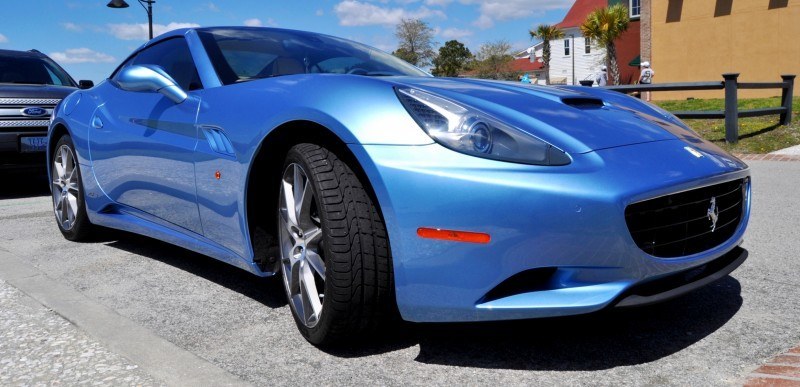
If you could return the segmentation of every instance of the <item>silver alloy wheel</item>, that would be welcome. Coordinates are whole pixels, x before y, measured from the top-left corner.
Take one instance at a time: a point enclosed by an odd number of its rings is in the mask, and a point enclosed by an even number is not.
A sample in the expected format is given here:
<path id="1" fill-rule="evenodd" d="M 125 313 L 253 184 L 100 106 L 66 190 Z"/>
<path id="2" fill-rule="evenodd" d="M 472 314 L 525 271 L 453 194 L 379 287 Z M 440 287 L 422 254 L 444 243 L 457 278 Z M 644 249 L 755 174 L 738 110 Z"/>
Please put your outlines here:
<path id="1" fill-rule="evenodd" d="M 312 185 L 306 173 L 300 165 L 292 162 L 285 170 L 281 183 L 279 206 L 279 222 L 280 246 L 283 278 L 290 304 L 293 310 L 306 327 L 313 328 L 320 321 L 324 296 L 325 264 L 322 249 L 322 229 Z"/>
<path id="2" fill-rule="evenodd" d="M 52 173 L 53 177 L 52 186 L 52 193 L 56 218 L 63 230 L 69 231 L 73 228 L 77 214 L 78 206 L 78 200 L 80 187 L 78 181 L 78 174 L 74 154 L 70 147 L 65 144 L 59 147 L 55 154 Z"/>

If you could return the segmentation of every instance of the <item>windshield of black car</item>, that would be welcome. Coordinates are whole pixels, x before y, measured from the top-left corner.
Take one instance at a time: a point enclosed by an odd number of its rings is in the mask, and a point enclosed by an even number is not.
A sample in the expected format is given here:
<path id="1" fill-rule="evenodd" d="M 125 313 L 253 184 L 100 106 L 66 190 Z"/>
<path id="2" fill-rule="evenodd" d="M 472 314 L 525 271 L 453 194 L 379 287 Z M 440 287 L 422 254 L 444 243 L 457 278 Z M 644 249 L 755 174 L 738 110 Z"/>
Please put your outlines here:
<path id="1" fill-rule="evenodd" d="M 57 66 L 44 58 L 30 57 L 20 57 L 0 56 L 0 83 L 30 84 L 47 85 L 74 86 L 73 81 Z"/>
<path id="2" fill-rule="evenodd" d="M 223 84 L 228 84 L 256 79 L 295 74 L 315 73 L 352 74 L 370 76 L 390 76 L 394 75 L 415 76 L 428 76 L 426 73 L 391 55 L 361 44 L 343 39 L 317 34 L 293 31 L 241 28 L 243 29 L 213 29 L 199 31 L 199 35 L 217 73 Z"/>

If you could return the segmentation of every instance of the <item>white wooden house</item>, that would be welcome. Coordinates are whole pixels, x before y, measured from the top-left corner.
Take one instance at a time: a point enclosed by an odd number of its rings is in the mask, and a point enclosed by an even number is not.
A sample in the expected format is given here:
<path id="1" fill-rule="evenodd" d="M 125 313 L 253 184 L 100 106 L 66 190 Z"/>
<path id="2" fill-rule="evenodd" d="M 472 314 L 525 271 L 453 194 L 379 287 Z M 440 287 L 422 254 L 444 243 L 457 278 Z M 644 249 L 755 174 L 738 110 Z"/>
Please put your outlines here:
<path id="1" fill-rule="evenodd" d="M 578 84 L 582 80 L 594 80 L 604 62 L 605 54 L 605 48 L 599 46 L 582 35 L 579 27 L 589 13 L 608 4 L 608 0 L 577 0 L 561 22 L 556 25 L 564 32 L 565 38 L 551 41 L 551 57 L 549 75 L 552 84 Z M 540 42 L 519 53 L 532 53 L 537 60 L 542 57 L 543 42 Z M 539 83 L 544 85 L 544 78 Z"/>

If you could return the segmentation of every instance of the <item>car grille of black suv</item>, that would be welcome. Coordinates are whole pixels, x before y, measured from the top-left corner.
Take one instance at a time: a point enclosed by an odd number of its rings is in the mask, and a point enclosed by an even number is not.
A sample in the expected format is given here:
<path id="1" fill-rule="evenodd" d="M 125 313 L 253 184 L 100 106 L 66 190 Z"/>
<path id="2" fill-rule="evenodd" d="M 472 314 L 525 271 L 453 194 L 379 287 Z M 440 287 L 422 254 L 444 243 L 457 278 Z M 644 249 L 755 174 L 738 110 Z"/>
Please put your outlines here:
<path id="1" fill-rule="evenodd" d="M 653 256 L 667 258 L 685 256 L 704 251 L 720 245 L 733 235 L 742 218 L 746 202 L 748 179 L 740 179 L 732 181 L 664 196 L 632 204 L 625 209 L 625 217 L 629 230 L 636 244 L 644 251 Z"/>
<path id="2" fill-rule="evenodd" d="M 49 125 L 50 113 L 60 101 L 60 99 L 39 98 L 0 98 L 0 132 L 36 131 L 45 131 Z M 48 112 L 45 114 L 34 116 L 29 116 L 22 113 L 27 108 L 42 108 Z"/>

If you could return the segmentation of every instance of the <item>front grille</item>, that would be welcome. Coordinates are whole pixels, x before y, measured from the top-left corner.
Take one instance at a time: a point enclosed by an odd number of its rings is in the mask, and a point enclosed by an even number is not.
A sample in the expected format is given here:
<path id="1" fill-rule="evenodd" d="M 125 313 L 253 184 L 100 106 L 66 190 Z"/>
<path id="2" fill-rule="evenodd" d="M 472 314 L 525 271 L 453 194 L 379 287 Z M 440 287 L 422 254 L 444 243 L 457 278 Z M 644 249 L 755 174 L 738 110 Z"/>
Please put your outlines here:
<path id="1" fill-rule="evenodd" d="M 53 105 L 53 106 L 59 103 L 61 99 L 53 99 L 31 98 L 0 98 L 0 105 Z"/>
<path id="2" fill-rule="evenodd" d="M 0 128 L 6 128 L 37 127 L 41 127 L 48 128 L 50 121 L 48 120 L 0 120 Z"/>
<path id="3" fill-rule="evenodd" d="M 667 258 L 690 255 L 710 249 L 723 243 L 733 235 L 743 216 L 746 197 L 747 178 L 732 181 L 660 197 L 632 204 L 625 209 L 625 217 L 629 230 L 637 246 L 650 255 Z M 716 213 L 717 219 L 715 225 L 712 219 Z"/>
<path id="4" fill-rule="evenodd" d="M 60 99 L 20 98 L 0 98 L 0 132 L 5 133 L 23 130 L 30 131 L 32 127 L 38 130 L 46 130 L 50 123 L 49 119 L 55 107 L 60 101 Z M 28 108 L 40 108 L 46 110 L 46 114 L 37 116 L 26 116 L 23 111 Z"/>

